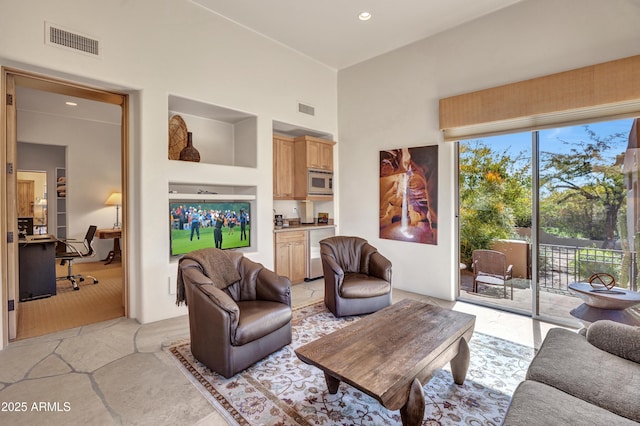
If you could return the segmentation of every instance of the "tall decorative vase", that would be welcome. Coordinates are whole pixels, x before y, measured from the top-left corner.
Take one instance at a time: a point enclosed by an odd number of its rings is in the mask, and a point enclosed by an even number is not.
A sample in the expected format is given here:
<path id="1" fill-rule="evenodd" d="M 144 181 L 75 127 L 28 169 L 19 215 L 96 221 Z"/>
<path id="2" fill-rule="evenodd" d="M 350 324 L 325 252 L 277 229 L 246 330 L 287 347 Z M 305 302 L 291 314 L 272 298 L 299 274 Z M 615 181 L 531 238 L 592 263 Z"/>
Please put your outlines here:
<path id="1" fill-rule="evenodd" d="M 187 132 L 187 144 L 180 152 L 180 160 L 186 161 L 199 162 L 200 160 L 200 155 L 198 150 L 193 146 L 192 139 L 192 132 Z"/>

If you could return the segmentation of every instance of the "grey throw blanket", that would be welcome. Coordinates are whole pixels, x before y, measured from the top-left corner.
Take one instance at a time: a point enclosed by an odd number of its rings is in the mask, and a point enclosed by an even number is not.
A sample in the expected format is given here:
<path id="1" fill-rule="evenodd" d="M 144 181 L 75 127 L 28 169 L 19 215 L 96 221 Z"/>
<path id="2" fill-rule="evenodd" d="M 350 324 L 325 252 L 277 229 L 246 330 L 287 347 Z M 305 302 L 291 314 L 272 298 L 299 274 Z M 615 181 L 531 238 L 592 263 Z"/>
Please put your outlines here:
<path id="1" fill-rule="evenodd" d="M 183 260 L 190 259 L 195 261 L 201 265 L 204 275 L 208 277 L 217 288 L 222 289 L 240 280 L 240 275 L 231 260 L 224 251 L 216 248 L 209 248 L 199 250 L 186 254 L 180 259 L 179 264 L 182 263 Z M 176 304 L 180 305 L 184 302 L 186 306 L 186 303 L 184 283 L 182 273 L 182 268 L 178 265 L 177 284 L 177 297 Z"/>

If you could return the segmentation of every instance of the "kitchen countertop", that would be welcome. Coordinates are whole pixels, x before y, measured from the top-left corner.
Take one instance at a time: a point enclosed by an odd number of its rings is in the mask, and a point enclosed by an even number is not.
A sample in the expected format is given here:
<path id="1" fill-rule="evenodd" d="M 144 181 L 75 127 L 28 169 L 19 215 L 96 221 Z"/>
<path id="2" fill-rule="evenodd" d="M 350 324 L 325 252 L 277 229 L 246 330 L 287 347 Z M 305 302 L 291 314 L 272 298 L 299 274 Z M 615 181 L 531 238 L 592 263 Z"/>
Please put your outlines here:
<path id="1" fill-rule="evenodd" d="M 334 228 L 337 226 L 334 224 L 300 224 L 302 225 L 288 226 L 289 227 L 275 228 L 274 233 L 293 231 L 306 230 L 314 229 L 329 228 Z"/>

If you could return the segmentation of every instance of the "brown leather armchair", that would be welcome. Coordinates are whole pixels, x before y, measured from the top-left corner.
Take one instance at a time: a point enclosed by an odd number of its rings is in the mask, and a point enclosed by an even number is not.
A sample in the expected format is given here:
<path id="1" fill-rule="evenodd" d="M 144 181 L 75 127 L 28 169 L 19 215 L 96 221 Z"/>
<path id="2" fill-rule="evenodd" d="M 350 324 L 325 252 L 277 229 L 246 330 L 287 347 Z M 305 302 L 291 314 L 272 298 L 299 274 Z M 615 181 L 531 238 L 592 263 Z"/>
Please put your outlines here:
<path id="1" fill-rule="evenodd" d="M 188 307 L 192 355 L 210 369 L 228 378 L 252 365 L 259 360 L 290 343 L 292 339 L 291 283 L 288 278 L 277 275 L 260 264 L 250 260 L 238 252 L 225 251 L 224 254 L 231 259 L 240 276 L 239 280 L 222 289 L 204 274 L 203 266 L 193 259 L 185 258 L 181 260 L 179 273 L 184 284 L 185 296 Z"/>
<path id="2" fill-rule="evenodd" d="M 336 236 L 320 241 L 322 263 L 323 267 L 325 287 L 325 303 L 329 310 L 337 317 L 371 313 L 390 305 L 392 301 L 391 271 L 392 267 L 391 262 L 382 255 L 364 239 L 358 237 Z"/>

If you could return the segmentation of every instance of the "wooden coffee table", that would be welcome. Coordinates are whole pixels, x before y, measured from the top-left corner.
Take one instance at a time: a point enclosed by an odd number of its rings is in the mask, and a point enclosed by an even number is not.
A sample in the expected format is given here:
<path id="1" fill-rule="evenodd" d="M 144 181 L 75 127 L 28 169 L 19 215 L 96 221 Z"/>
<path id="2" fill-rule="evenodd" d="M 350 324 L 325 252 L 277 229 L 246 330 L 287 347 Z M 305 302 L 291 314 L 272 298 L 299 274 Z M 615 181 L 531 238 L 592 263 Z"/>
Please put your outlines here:
<path id="1" fill-rule="evenodd" d="M 320 368 L 324 373 L 329 393 L 336 394 L 341 380 L 376 399 L 387 409 L 400 411 L 403 425 L 420 425 L 424 416 L 425 402 L 421 384 L 429 380 L 434 372 L 450 362 L 454 382 L 460 385 L 464 383 L 470 360 L 468 342 L 474 332 L 475 316 L 446 309 L 409 299 L 405 299 L 384 309 L 365 317 L 354 323 L 299 348 L 295 352 L 299 359 L 306 363 Z"/>

